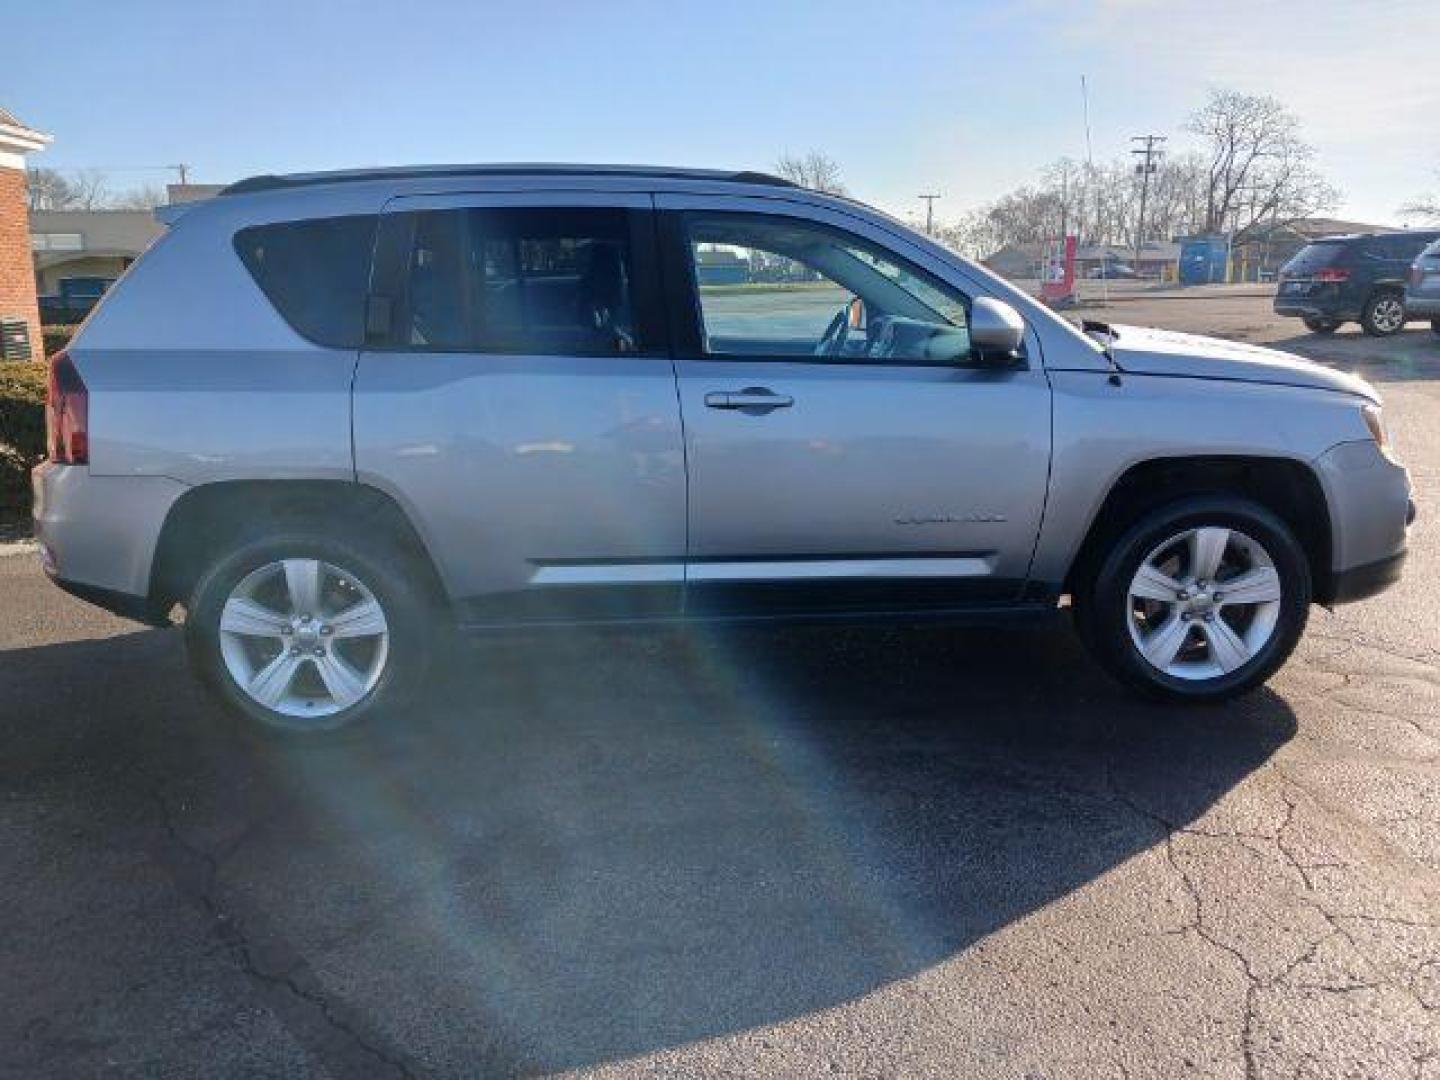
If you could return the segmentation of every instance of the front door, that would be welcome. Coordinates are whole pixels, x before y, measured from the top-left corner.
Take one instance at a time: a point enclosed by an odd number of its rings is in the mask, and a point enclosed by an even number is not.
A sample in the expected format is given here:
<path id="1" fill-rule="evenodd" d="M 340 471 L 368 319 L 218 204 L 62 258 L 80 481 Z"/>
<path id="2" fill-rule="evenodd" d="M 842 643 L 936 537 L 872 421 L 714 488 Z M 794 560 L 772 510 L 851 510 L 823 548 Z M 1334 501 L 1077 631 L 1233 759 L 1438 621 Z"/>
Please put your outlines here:
<path id="1" fill-rule="evenodd" d="M 464 618 L 471 626 L 529 620 L 620 619 L 674 616 L 680 609 L 685 539 L 685 471 L 673 369 L 666 344 L 654 259 L 654 232 L 650 196 L 557 191 L 399 198 L 382 215 L 367 320 L 368 347 L 362 352 L 355 380 L 353 424 L 357 479 L 391 492 L 414 520 Z"/>
<path id="2" fill-rule="evenodd" d="M 779 199 L 660 197 L 667 283 L 675 316 L 676 364 L 690 479 L 686 609 L 693 614 L 929 610 L 1012 603 L 1021 597 L 1043 509 L 1050 456 L 1050 391 L 1034 347 L 1007 366 L 973 361 L 966 326 L 970 294 L 945 276 L 931 255 L 856 218 Z"/>

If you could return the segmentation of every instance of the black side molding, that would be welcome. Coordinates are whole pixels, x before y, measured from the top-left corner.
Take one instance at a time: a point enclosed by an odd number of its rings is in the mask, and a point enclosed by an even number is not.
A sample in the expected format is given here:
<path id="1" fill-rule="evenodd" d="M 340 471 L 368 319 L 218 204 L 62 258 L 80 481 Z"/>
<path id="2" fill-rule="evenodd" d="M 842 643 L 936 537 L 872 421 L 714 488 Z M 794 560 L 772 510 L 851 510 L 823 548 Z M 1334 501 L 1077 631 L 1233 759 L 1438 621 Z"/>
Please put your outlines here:
<path id="1" fill-rule="evenodd" d="M 121 592 L 75 582 L 52 576 L 51 581 L 64 591 L 75 597 L 116 615 L 153 627 L 167 627 L 172 625 L 168 612 L 161 612 L 149 597 Z"/>
<path id="2" fill-rule="evenodd" d="M 1400 579 L 1407 552 L 1402 551 L 1397 554 L 1381 560 L 1333 573 L 1326 589 L 1317 592 L 1316 601 L 1326 605 L 1337 605 L 1365 599 L 1381 592 Z"/>

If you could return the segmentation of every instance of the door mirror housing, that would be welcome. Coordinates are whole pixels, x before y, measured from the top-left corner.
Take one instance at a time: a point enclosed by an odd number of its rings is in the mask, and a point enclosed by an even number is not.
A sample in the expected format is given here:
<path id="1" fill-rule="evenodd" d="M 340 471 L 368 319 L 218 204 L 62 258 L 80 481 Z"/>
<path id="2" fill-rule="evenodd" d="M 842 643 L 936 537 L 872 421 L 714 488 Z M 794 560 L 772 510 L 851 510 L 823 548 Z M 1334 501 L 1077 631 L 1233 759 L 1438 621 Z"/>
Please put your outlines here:
<path id="1" fill-rule="evenodd" d="M 1025 323 L 1019 312 L 1010 303 L 987 297 L 980 297 L 972 301 L 969 322 L 969 332 L 972 354 L 975 359 L 991 364 L 1013 362 L 1017 359 L 1024 341 Z"/>

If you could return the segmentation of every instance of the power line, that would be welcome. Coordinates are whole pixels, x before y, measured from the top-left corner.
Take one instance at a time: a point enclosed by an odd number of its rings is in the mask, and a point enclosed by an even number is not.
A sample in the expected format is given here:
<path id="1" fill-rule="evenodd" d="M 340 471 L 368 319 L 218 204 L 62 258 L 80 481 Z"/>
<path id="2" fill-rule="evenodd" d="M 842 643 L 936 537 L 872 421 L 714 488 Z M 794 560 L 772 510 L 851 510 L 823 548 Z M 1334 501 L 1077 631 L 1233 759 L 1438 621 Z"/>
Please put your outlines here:
<path id="1" fill-rule="evenodd" d="M 1131 142 L 1143 143 L 1143 147 L 1132 149 L 1131 153 L 1144 159 L 1136 167 L 1136 172 L 1142 176 L 1142 190 L 1138 213 L 1134 251 L 1134 270 L 1138 275 L 1144 234 L 1144 223 L 1150 177 L 1158 168 L 1156 160 L 1164 154 L 1160 145 L 1167 141 L 1165 136 L 1151 134 L 1132 137 Z"/>
<path id="2" fill-rule="evenodd" d="M 926 236 L 933 236 L 933 202 L 941 197 L 941 194 L 919 194 L 917 197 L 927 203 L 926 217 Z"/>

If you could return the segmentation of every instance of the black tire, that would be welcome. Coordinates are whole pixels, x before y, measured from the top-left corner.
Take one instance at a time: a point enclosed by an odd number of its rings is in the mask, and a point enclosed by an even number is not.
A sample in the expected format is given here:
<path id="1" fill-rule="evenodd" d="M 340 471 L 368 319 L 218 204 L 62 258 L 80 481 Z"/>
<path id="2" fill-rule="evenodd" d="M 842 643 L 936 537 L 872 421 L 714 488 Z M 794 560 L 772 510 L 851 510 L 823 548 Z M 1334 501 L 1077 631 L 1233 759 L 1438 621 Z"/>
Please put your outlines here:
<path id="1" fill-rule="evenodd" d="M 437 651 L 445 644 L 436 628 L 444 624 L 440 606 L 414 554 L 401 544 L 374 537 L 333 535 L 313 528 L 283 524 L 271 533 L 242 538 L 222 554 L 199 579 L 187 609 L 184 634 L 191 667 L 219 702 L 233 715 L 249 720 L 252 731 L 289 736 L 305 736 L 351 728 L 382 715 L 393 715 L 418 697 Z M 317 559 L 341 569 L 371 592 L 382 608 L 388 629 L 388 650 L 374 685 L 356 703 L 325 716 L 295 717 L 263 706 L 241 688 L 227 666 L 221 649 L 220 618 L 226 603 L 237 585 L 258 569 L 284 559 Z"/>
<path id="2" fill-rule="evenodd" d="M 1373 294 L 1367 301 L 1362 311 L 1360 322 L 1365 333 L 1371 336 L 1380 337 L 1391 336 L 1401 331 L 1405 326 L 1404 300 L 1403 295 L 1393 290 L 1382 290 Z M 1399 317 L 1398 322 L 1392 317 L 1395 305 L 1399 306 Z"/>
<path id="3" fill-rule="evenodd" d="M 1438 336 L 1440 336 L 1440 319 L 1433 319 L 1430 324 L 1431 331 Z"/>
<path id="4" fill-rule="evenodd" d="M 1329 335 L 1335 333 L 1342 324 L 1341 320 L 1335 319 L 1305 317 L 1302 321 L 1308 330 L 1314 333 L 1322 335 Z"/>
<path id="5" fill-rule="evenodd" d="M 1308 559 L 1291 530 L 1281 519 L 1254 501 L 1233 496 L 1207 495 L 1187 498 L 1147 513 L 1116 540 L 1102 558 L 1092 582 L 1075 590 L 1076 619 L 1081 638 L 1105 668 L 1121 682 L 1151 697 L 1172 702 L 1199 703 L 1223 701 L 1250 690 L 1268 679 L 1287 659 L 1304 630 L 1313 591 Z M 1224 675 L 1201 679 L 1178 678 L 1151 665 L 1141 654 L 1130 634 L 1129 585 L 1142 560 L 1169 538 L 1201 526 L 1222 526 L 1251 536 L 1268 552 L 1281 581 L 1280 611 L 1272 635 L 1245 664 Z"/>

